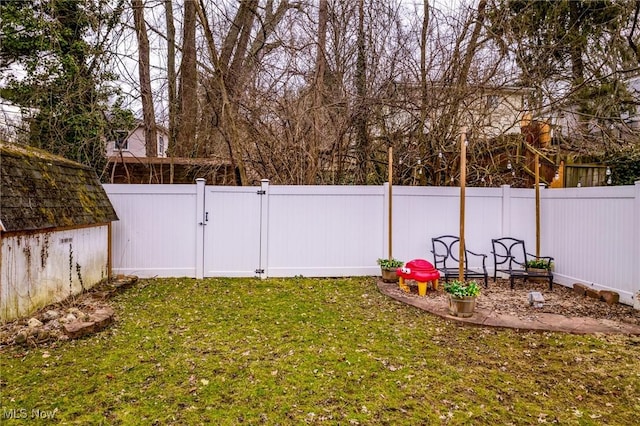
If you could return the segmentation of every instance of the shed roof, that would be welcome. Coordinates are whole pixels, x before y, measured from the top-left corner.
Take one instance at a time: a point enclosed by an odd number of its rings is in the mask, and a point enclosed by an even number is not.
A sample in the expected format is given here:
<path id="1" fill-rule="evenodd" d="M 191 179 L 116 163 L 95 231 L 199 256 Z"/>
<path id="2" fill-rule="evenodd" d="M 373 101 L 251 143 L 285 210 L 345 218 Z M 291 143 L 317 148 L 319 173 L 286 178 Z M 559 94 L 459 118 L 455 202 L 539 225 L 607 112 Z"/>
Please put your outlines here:
<path id="1" fill-rule="evenodd" d="M 0 141 L 0 230 L 5 232 L 36 230 L 51 228 L 90 225 L 110 222 L 118 219 L 111 203 L 95 172 L 89 167 L 29 146 L 13 144 Z"/>

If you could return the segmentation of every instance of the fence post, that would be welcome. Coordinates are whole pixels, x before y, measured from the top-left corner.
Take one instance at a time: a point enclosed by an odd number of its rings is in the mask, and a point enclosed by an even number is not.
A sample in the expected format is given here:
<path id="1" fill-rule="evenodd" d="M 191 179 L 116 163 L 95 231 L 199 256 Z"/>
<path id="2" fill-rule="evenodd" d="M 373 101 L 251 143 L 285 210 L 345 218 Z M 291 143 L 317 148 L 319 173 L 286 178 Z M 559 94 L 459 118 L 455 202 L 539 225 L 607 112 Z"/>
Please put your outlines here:
<path id="1" fill-rule="evenodd" d="M 262 191 L 260 206 L 260 248 L 259 269 L 263 271 L 259 274 L 262 279 L 266 279 L 269 275 L 268 262 L 268 240 L 269 218 L 269 179 L 261 179 L 261 193 Z"/>
<path id="2" fill-rule="evenodd" d="M 206 224 L 205 217 L 205 178 L 196 178 L 196 218 L 195 225 L 197 229 L 196 232 L 196 255 L 195 263 L 196 265 L 195 278 L 200 279 L 204 278 L 204 228 Z"/>
<path id="3" fill-rule="evenodd" d="M 637 260 L 640 259 L 640 180 L 635 182 L 634 207 L 634 221 L 632 225 L 634 234 L 632 250 L 634 254 L 632 258 Z M 632 296 L 634 299 L 634 305 L 635 309 L 640 310 L 640 262 L 632 262 L 634 269 L 632 273 L 633 285 L 635 285 Z"/>
<path id="4" fill-rule="evenodd" d="M 502 191 L 502 221 L 501 228 L 502 234 L 498 237 L 511 236 L 511 189 L 510 185 L 501 185 Z"/>

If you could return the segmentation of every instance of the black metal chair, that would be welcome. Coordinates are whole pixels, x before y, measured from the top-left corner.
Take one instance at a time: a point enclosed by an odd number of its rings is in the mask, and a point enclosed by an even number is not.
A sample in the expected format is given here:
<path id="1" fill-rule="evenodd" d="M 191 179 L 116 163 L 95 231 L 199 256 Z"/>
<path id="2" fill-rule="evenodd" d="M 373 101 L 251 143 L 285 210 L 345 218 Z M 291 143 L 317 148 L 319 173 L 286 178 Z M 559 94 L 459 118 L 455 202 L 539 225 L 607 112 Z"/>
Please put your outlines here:
<path id="1" fill-rule="evenodd" d="M 553 282 L 553 275 L 551 268 L 554 257 L 542 256 L 538 256 L 528 253 L 526 249 L 524 240 L 508 237 L 504 237 L 496 239 L 492 239 L 493 254 L 494 262 L 494 283 L 497 277 L 497 273 L 501 272 L 509 275 L 511 289 L 514 289 L 514 280 L 521 277 L 525 283 L 528 278 L 544 278 L 549 280 L 549 289 L 552 290 Z M 545 268 L 533 268 L 528 265 L 530 260 L 539 260 Z"/>
<path id="2" fill-rule="evenodd" d="M 446 282 L 451 278 L 456 278 L 461 279 L 459 276 L 459 237 L 451 235 L 443 235 L 438 237 L 432 238 L 432 251 L 434 262 L 434 267 L 440 271 Z M 485 266 L 487 255 L 475 253 L 465 248 L 464 269 L 464 280 L 471 278 L 483 278 L 485 287 L 488 287 L 488 274 Z M 469 268 L 469 256 L 473 256 L 481 258 L 482 270 L 474 270 Z"/>

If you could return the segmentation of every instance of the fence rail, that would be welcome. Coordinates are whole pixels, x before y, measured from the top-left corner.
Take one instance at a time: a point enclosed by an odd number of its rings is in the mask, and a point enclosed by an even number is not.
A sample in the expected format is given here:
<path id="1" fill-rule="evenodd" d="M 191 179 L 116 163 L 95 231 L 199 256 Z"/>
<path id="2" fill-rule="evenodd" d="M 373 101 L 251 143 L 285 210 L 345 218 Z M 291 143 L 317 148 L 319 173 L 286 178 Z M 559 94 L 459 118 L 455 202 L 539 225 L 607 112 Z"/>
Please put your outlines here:
<path id="1" fill-rule="evenodd" d="M 381 186 L 275 186 L 263 181 L 261 186 L 242 188 L 204 185 L 202 181 L 194 185 L 104 185 L 120 219 L 113 226 L 113 273 L 153 277 L 185 276 L 200 278 L 204 276 L 355 276 L 380 274 L 375 259 L 388 256 L 388 184 Z M 632 304 L 634 295 L 640 290 L 640 181 L 633 186 L 551 189 L 541 190 L 541 253 L 555 258 L 555 282 L 569 286 L 577 282 L 597 288 L 617 291 L 624 303 Z M 459 189 L 454 187 L 393 187 L 392 249 L 394 257 L 405 260 L 416 258 L 431 259 L 431 237 L 459 233 Z M 530 252 L 535 251 L 535 195 L 533 189 L 501 188 L 466 188 L 465 241 L 470 250 L 490 255 L 492 238 L 510 236 L 525 240 Z"/>

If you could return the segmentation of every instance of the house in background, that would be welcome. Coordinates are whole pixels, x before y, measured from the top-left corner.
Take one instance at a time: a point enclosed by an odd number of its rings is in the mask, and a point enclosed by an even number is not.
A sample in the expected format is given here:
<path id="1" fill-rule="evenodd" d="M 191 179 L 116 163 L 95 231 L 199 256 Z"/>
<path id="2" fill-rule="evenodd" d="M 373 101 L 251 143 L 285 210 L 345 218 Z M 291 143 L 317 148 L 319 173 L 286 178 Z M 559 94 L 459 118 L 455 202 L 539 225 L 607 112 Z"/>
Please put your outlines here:
<path id="1" fill-rule="evenodd" d="M 40 308 L 86 290 L 108 277 L 110 272 L 110 236 L 111 222 L 118 219 L 109 199 L 93 169 L 88 167 L 28 146 L 0 142 L 0 323 L 27 315 Z"/>
<path id="2" fill-rule="evenodd" d="M 123 130 L 118 132 L 118 140 L 107 142 L 107 159 L 116 156 L 141 158 L 146 157 L 145 138 L 145 132 L 144 123 L 138 122 L 135 128 L 130 131 Z M 162 158 L 167 157 L 167 153 L 169 137 L 168 130 L 161 126 L 156 126 L 157 136 L 157 156 Z"/>
<path id="3" fill-rule="evenodd" d="M 113 183 L 142 184 L 155 184 L 172 183 L 190 184 L 194 183 L 196 178 L 204 178 L 209 185 L 232 185 L 236 182 L 233 168 L 229 162 L 208 158 L 189 158 L 169 157 L 167 153 L 169 138 L 168 130 L 161 126 L 157 126 L 157 157 L 146 157 L 144 122 L 138 122 L 133 130 L 120 132 L 117 140 L 107 142 L 107 154 L 108 182 Z"/>

